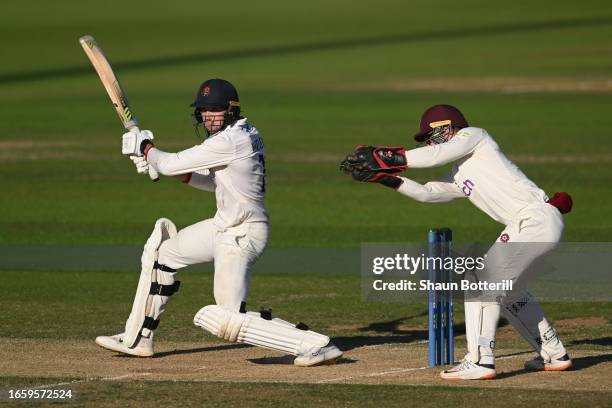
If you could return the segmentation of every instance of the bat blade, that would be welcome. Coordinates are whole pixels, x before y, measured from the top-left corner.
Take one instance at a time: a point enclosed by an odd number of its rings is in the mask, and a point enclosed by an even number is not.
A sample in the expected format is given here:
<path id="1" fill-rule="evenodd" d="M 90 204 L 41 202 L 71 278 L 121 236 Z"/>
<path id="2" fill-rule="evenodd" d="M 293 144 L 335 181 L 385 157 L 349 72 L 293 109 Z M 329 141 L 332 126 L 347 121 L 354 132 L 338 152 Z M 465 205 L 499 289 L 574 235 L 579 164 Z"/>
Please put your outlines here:
<path id="1" fill-rule="evenodd" d="M 87 35 L 80 38 L 79 41 L 83 49 L 97 73 L 108 94 L 123 125 L 128 130 L 135 126 L 138 126 L 138 123 L 130 108 L 128 100 L 126 95 L 108 60 L 92 36 Z"/>
<path id="2" fill-rule="evenodd" d="M 138 130 L 138 123 L 131 109 L 126 95 L 112 67 L 93 37 L 89 35 L 85 35 L 78 40 L 80 44 L 90 61 L 98 75 L 125 129 L 130 130 Z M 151 166 L 149 166 L 149 174 L 152 180 L 157 181 L 159 178 L 157 171 Z"/>

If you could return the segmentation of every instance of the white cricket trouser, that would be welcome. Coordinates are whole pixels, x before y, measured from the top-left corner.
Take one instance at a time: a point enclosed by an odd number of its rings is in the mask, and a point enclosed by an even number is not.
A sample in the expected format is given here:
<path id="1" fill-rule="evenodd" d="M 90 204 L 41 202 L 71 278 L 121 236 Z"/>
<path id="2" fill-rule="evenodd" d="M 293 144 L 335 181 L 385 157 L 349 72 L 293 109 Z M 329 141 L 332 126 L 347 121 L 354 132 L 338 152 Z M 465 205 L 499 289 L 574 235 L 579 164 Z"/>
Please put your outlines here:
<path id="1" fill-rule="evenodd" d="M 269 225 L 263 222 L 245 223 L 238 226 L 226 229 L 219 229 L 211 218 L 181 229 L 176 236 L 163 242 L 159 250 L 158 263 L 177 269 L 191 265 L 214 261 L 214 297 L 217 304 L 238 311 L 242 302 L 246 302 L 250 284 L 250 271 L 254 262 L 264 251 L 268 236 Z"/>
<path id="2" fill-rule="evenodd" d="M 466 292 L 466 335 L 468 343 L 468 359 L 476 363 L 492 364 L 496 330 L 502 307 L 504 315 L 536 350 L 544 355 L 557 357 L 565 351 L 555 332 L 545 319 L 538 303 L 527 292 L 527 284 L 535 271 L 530 268 L 534 261 L 554 249 L 562 237 L 564 225 L 562 214 L 554 207 L 546 203 L 537 203 L 529 206 L 520 212 L 516 219 L 503 230 L 497 241 L 487 253 L 485 262 L 486 270 L 477 273 L 477 280 L 484 281 L 499 282 L 503 279 L 511 280 L 513 284 L 513 291 L 488 292 L 479 297 L 469 297 Z"/>
<path id="3" fill-rule="evenodd" d="M 487 252 L 485 258 L 485 270 L 476 273 L 479 281 L 501 282 L 503 280 L 512 280 L 513 291 L 509 292 L 502 291 L 498 292 L 488 291 L 485 297 L 492 301 L 498 298 L 520 296 L 519 292 L 527 289 L 527 284 L 535 271 L 530 267 L 535 261 L 555 248 L 561 238 L 564 226 L 562 214 L 554 207 L 546 203 L 537 203 L 529 206 L 520 212 L 516 219 L 503 230 L 495 243 Z"/>

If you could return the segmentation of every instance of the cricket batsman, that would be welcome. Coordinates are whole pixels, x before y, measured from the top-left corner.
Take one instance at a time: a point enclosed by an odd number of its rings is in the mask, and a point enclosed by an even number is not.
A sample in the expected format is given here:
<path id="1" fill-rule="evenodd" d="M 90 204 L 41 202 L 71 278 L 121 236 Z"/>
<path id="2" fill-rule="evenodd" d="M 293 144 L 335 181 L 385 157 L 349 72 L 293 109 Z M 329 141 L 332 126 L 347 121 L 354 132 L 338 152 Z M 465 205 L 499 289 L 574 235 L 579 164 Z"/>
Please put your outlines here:
<path id="1" fill-rule="evenodd" d="M 419 131 L 414 137 L 417 142 L 424 143 L 423 147 L 407 150 L 401 147 L 379 147 L 359 145 L 341 164 L 341 168 L 356 181 L 380 183 L 420 202 L 438 203 L 464 197 L 489 216 L 505 226 L 498 238 L 487 254 L 486 274 L 503 279 L 511 279 L 515 284 L 512 289 L 492 298 L 486 294 L 470 295 L 466 292 L 465 318 L 468 353 L 459 365 L 440 373 L 442 378 L 452 380 L 489 379 L 496 376 L 494 350 L 496 331 L 500 315 L 504 316 L 539 354 L 538 358 L 524 363 L 528 370 L 564 371 L 571 368 L 572 363 L 555 330 L 544 316 L 540 304 L 526 291 L 527 271 L 535 260 L 552 250 L 561 239 L 564 226 L 563 215 L 571 210 L 571 197 L 566 193 L 557 193 L 550 198 L 508 159 L 488 132 L 482 128 L 471 127 L 458 108 L 448 105 L 435 105 L 426 110 L 422 116 Z M 452 163 L 452 169 L 446 177 L 423 185 L 396 174 L 407 169 L 436 167 Z"/>
<path id="2" fill-rule="evenodd" d="M 149 165 L 164 176 L 173 176 L 192 187 L 216 194 L 217 212 L 213 218 L 200 221 L 177 232 L 175 225 L 168 219 L 158 219 L 145 245 L 141 259 L 142 269 L 132 309 L 123 332 L 117 335 L 96 337 L 96 343 L 107 349 L 135 356 L 147 357 L 154 355 L 154 334 L 169 298 L 179 290 L 180 281 L 175 280 L 176 271 L 189 265 L 214 261 L 214 297 L 216 304 L 203 307 L 195 314 L 194 324 L 220 338 L 233 342 L 242 342 L 295 355 L 294 365 L 311 366 L 335 362 L 343 354 L 326 336 L 312 331 L 303 322 L 296 325 L 272 316 L 271 311 L 247 312 L 246 305 L 252 265 L 263 252 L 267 242 L 269 227 L 268 216 L 264 201 L 266 186 L 265 151 L 263 139 L 256 128 L 240 115 L 240 104 L 238 94 L 234 86 L 226 80 L 215 78 L 206 81 L 199 87 L 193 105 L 196 130 L 202 125 L 205 139 L 202 143 L 177 153 L 165 152 L 154 146 L 152 133 L 147 130 L 129 132 L 123 135 L 122 153 L 131 156 L 139 173 L 147 174 Z"/>

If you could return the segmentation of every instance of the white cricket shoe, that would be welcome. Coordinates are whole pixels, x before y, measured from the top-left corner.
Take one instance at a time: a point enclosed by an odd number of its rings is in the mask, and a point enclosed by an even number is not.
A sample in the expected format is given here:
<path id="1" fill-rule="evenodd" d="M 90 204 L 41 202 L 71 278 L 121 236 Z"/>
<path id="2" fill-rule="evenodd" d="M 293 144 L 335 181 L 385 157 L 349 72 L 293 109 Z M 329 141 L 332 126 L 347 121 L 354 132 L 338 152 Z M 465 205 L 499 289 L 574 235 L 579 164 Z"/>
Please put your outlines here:
<path id="1" fill-rule="evenodd" d="M 304 353 L 297 356 L 294 361 L 294 365 L 303 367 L 307 367 L 321 365 L 335 364 L 339 358 L 343 355 L 343 352 L 339 349 L 330 341 L 325 347 L 315 347 Z"/>
<path id="2" fill-rule="evenodd" d="M 123 342 L 124 333 L 123 333 L 112 336 L 100 336 L 96 337 L 95 342 L 100 346 L 107 349 L 118 352 L 135 356 L 144 357 L 148 357 L 153 356 L 154 352 L 153 345 L 153 338 L 148 338 L 140 337 L 135 347 L 131 348 L 127 347 Z"/>
<path id="3" fill-rule="evenodd" d="M 535 371 L 564 371 L 568 370 L 572 368 L 572 362 L 567 353 L 561 357 L 557 359 L 552 359 L 549 361 L 544 361 L 543 357 L 538 357 L 532 360 L 528 361 L 524 364 L 525 369 Z"/>
<path id="4" fill-rule="evenodd" d="M 442 371 L 440 374 L 441 378 L 448 380 L 480 380 L 491 379 L 496 377 L 495 365 L 482 365 L 473 363 L 467 360 L 463 360 L 460 364 L 448 370 Z"/>

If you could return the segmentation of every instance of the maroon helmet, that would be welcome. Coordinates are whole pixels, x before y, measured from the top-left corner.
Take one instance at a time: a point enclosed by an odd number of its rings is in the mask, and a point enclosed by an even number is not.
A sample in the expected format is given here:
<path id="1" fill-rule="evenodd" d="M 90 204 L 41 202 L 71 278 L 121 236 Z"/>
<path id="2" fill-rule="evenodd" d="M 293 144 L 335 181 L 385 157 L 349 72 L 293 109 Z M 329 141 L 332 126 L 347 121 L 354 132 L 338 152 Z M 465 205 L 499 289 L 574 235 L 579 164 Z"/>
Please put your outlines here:
<path id="1" fill-rule="evenodd" d="M 459 109 L 450 105 L 434 105 L 426 110 L 421 117 L 419 132 L 414 137 L 417 142 L 423 142 L 427 140 L 430 132 L 432 132 L 436 127 L 448 125 L 460 128 L 464 128 L 469 126 L 467 121 Z"/>

